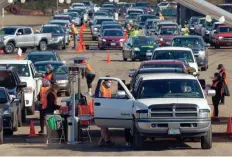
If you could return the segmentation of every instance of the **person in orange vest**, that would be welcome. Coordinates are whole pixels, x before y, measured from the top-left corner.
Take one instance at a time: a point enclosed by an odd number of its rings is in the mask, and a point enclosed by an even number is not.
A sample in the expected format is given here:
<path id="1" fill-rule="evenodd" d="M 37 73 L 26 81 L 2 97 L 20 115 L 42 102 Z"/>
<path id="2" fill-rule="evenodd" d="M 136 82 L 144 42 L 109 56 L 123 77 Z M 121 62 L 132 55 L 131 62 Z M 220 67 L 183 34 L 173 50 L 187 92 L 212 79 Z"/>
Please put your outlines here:
<path id="1" fill-rule="evenodd" d="M 88 62 L 84 60 L 80 60 L 76 63 L 80 64 L 84 64 L 86 67 L 86 68 L 82 73 L 82 80 L 85 76 L 87 82 L 88 92 L 87 94 L 90 96 L 92 96 L 92 83 L 95 77 L 96 76 L 94 71 L 92 67 L 91 68 L 90 64 L 86 63 Z"/>
<path id="2" fill-rule="evenodd" d="M 40 90 L 40 92 L 38 96 L 38 100 L 40 101 L 41 108 L 40 106 L 40 123 L 41 131 L 40 129 L 39 134 L 43 134 L 44 133 L 45 117 L 48 114 L 54 114 L 54 111 L 60 109 L 60 106 L 57 105 L 57 94 L 56 96 L 57 90 L 56 91 L 55 86 L 50 83 L 51 82 L 43 78 L 42 82 L 42 86 Z"/>
<path id="3" fill-rule="evenodd" d="M 114 145 L 115 144 L 111 141 L 110 137 L 110 133 L 108 128 L 102 127 L 101 128 L 101 137 L 99 143 L 99 145 L 100 147 L 105 146 L 110 146 L 110 147 Z M 100 87 L 99 96 L 100 97 L 107 98 L 111 98 L 112 93 L 111 88 L 111 82 L 113 81 L 109 80 L 104 80 L 101 85 Z M 108 74 L 106 77 L 110 77 Z"/>
<path id="4" fill-rule="evenodd" d="M 78 31 L 74 24 L 72 24 L 71 27 L 71 32 L 73 36 L 74 44 L 73 49 L 76 49 L 77 47 L 77 42 L 78 38 L 77 40 Z"/>
<path id="5" fill-rule="evenodd" d="M 225 102 L 225 96 L 230 96 L 230 94 L 228 88 L 228 76 L 225 69 L 223 64 L 219 64 L 217 70 L 218 70 L 222 80 L 224 83 L 223 88 L 223 92 L 222 95 L 223 93 L 222 97 L 221 102 L 223 105 Z"/>
<path id="6" fill-rule="evenodd" d="M 211 89 L 214 89 L 216 91 L 216 95 L 212 97 L 213 106 L 214 106 L 215 115 L 214 115 L 217 120 L 219 113 L 219 108 L 218 108 L 220 100 L 221 100 L 222 96 L 223 80 L 222 80 L 220 75 L 219 73 L 215 73 L 214 76 L 214 78 L 212 82 Z"/>
<path id="7" fill-rule="evenodd" d="M 53 72 L 53 68 L 51 64 L 48 64 L 46 67 L 46 73 L 44 75 L 44 79 L 45 79 L 49 80 L 53 85 L 56 81 L 55 78 L 55 74 Z"/>

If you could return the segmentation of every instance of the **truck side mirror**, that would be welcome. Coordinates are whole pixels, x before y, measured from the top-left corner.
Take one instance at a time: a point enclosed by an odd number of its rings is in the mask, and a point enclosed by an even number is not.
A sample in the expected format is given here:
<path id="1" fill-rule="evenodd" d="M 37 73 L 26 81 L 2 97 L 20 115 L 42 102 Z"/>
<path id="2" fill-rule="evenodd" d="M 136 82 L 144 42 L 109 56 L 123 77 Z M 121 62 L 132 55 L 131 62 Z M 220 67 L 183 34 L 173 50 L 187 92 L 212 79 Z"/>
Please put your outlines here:
<path id="1" fill-rule="evenodd" d="M 125 99 L 126 97 L 126 92 L 124 91 L 119 91 L 116 93 L 116 97 L 119 99 Z"/>

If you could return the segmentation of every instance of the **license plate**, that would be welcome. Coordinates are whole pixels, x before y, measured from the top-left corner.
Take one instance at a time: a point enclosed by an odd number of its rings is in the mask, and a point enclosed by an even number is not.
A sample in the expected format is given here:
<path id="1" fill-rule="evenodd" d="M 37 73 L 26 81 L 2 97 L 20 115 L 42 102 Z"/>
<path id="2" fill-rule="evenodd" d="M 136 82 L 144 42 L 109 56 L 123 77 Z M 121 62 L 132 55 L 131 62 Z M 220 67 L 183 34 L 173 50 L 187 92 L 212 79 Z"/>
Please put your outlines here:
<path id="1" fill-rule="evenodd" d="M 117 44 L 115 43 L 111 43 L 111 46 L 115 46 Z"/>
<path id="2" fill-rule="evenodd" d="M 169 135 L 179 135 L 180 134 L 180 130 L 178 129 L 169 129 L 168 132 Z"/>

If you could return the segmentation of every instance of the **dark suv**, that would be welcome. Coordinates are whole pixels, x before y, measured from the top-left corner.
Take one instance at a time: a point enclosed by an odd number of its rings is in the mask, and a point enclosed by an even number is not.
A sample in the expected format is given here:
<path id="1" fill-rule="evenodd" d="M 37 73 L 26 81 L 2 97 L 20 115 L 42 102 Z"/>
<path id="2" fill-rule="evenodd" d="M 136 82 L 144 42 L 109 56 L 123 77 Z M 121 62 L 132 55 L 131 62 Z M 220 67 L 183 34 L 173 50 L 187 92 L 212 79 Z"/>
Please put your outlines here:
<path id="1" fill-rule="evenodd" d="M 19 99 L 18 103 L 20 103 L 16 106 L 18 106 L 18 125 L 19 127 L 23 125 L 21 124 L 24 122 L 26 122 L 26 114 L 24 94 L 24 90 L 23 88 L 27 87 L 27 83 L 25 82 L 21 82 L 21 81 L 17 72 L 14 68 L 5 66 L 1 66 L 0 69 L 0 87 L 5 87 L 10 95 L 15 96 L 15 98 Z"/>
<path id="2" fill-rule="evenodd" d="M 32 51 L 34 52 L 30 52 L 25 59 L 26 60 L 31 60 L 34 65 L 35 62 L 44 61 L 61 61 L 61 60 L 56 51 L 41 51 L 43 52 L 36 51 Z"/>

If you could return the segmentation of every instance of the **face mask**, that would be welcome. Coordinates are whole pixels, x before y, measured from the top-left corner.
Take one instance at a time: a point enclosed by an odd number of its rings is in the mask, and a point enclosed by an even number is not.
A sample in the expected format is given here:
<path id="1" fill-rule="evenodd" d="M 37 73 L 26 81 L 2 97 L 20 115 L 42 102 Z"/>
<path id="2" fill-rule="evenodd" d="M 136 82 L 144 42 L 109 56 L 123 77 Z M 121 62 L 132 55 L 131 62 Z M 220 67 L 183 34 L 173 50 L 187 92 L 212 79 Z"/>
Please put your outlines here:
<path id="1" fill-rule="evenodd" d="M 109 89 L 111 87 L 111 83 L 106 83 L 106 85 Z"/>

